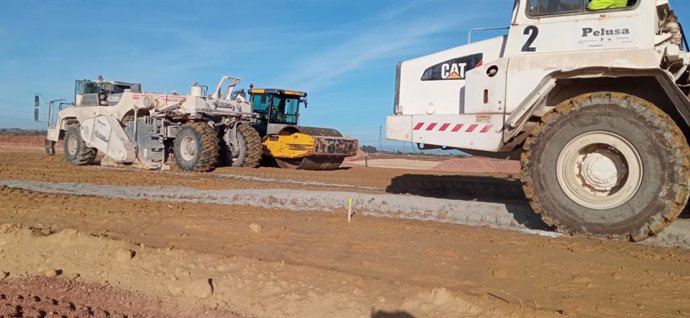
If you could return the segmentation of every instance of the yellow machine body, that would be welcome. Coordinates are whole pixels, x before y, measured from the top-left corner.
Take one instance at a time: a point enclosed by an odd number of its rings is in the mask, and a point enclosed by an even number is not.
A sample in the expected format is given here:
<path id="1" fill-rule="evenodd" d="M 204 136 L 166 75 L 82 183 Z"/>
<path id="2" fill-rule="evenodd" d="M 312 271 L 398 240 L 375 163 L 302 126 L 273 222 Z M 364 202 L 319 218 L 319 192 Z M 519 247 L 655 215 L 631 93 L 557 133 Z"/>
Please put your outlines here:
<path id="1" fill-rule="evenodd" d="M 290 135 L 269 135 L 265 137 L 263 142 L 264 146 L 264 155 L 266 155 L 277 158 L 299 158 L 313 155 L 316 151 L 316 143 L 317 141 L 315 137 L 304 133 L 294 133 Z"/>

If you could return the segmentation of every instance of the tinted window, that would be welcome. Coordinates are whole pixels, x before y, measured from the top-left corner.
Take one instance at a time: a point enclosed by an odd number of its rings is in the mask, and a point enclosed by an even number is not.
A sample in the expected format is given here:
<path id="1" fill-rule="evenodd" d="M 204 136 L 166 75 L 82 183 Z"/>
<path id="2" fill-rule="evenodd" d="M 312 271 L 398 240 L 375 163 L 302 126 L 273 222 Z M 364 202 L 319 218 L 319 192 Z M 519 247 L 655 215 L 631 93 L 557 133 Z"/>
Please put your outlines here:
<path id="1" fill-rule="evenodd" d="M 537 16 L 561 14 L 573 13 L 577 13 L 585 11 L 585 7 L 589 0 L 529 0 L 528 14 L 531 16 Z"/>
<path id="2" fill-rule="evenodd" d="M 266 97 L 266 95 L 259 95 L 253 94 L 252 96 L 251 94 L 252 106 L 254 111 L 257 112 L 267 113 L 268 111 L 268 101 Z"/>
<path id="3" fill-rule="evenodd" d="M 82 80 L 84 81 L 77 81 L 77 88 L 76 93 L 79 94 L 92 94 L 99 93 L 100 91 L 98 84 L 96 82 L 92 82 L 87 80 Z"/>
<path id="4" fill-rule="evenodd" d="M 589 6 L 591 0 L 529 0 L 527 11 L 528 15 L 533 17 L 564 14 L 575 14 L 587 12 L 596 12 L 602 10 L 621 10 L 636 6 L 639 1 L 637 0 L 621 0 L 605 1 L 599 4 L 600 9 L 590 10 Z"/>

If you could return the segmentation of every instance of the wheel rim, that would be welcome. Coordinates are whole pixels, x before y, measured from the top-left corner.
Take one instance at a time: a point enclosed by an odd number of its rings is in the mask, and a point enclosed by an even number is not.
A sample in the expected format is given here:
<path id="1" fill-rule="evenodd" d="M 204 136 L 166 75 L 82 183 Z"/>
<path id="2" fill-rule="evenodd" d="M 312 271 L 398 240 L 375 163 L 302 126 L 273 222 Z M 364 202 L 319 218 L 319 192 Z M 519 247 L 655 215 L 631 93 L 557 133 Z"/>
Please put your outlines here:
<path id="1" fill-rule="evenodd" d="M 197 145 L 196 140 L 191 137 L 187 136 L 182 138 L 182 140 L 180 144 L 180 154 L 182 158 L 186 161 L 190 161 L 193 160 L 196 155 Z"/>
<path id="2" fill-rule="evenodd" d="M 233 132 L 229 130 L 225 135 L 224 138 L 227 145 L 228 145 L 228 149 L 230 153 L 230 158 L 235 159 L 240 158 L 242 154 L 242 148 L 239 141 L 239 138 L 235 135 L 240 133 L 238 132 L 233 133 Z"/>
<path id="3" fill-rule="evenodd" d="M 78 145 L 78 141 L 76 137 L 72 136 L 67 140 L 67 150 L 70 155 L 75 155 L 77 151 Z"/>
<path id="4" fill-rule="evenodd" d="M 577 136 L 563 148 L 557 160 L 557 176 L 560 187 L 571 200 L 584 207 L 597 210 L 611 209 L 622 205 L 629 201 L 637 192 L 641 185 L 643 174 L 643 168 L 639 153 L 626 139 L 614 133 L 602 131 L 594 131 Z"/>

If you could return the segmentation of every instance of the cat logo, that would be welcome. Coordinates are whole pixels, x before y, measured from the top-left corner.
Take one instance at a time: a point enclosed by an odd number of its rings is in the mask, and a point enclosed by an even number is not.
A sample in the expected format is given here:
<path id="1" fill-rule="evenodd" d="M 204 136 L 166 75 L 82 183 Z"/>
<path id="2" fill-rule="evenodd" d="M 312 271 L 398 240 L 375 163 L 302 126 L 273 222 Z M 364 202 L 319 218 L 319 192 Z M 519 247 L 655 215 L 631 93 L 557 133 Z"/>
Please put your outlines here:
<path id="1" fill-rule="evenodd" d="M 444 80 L 447 79 L 465 79 L 465 72 L 467 63 L 456 63 L 448 64 L 442 64 L 441 71 L 441 76 Z"/>
<path id="2" fill-rule="evenodd" d="M 432 66 L 426 69 L 422 75 L 421 80 L 426 81 L 453 80 L 466 80 L 466 73 L 475 68 L 483 65 L 483 54 L 478 53 L 445 61 Z"/>

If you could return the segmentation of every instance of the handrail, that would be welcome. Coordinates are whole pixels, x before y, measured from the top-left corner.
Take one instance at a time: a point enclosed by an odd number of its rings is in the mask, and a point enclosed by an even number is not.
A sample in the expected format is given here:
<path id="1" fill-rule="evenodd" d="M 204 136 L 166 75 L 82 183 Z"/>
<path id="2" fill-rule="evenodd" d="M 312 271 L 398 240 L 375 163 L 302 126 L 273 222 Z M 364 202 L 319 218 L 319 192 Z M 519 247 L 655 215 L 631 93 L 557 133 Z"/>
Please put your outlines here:
<path id="1" fill-rule="evenodd" d="M 473 28 L 469 30 L 468 35 L 468 44 L 470 44 L 471 43 L 472 33 L 476 31 L 485 31 L 502 30 L 509 29 L 509 27 L 488 27 L 486 28 Z"/>

